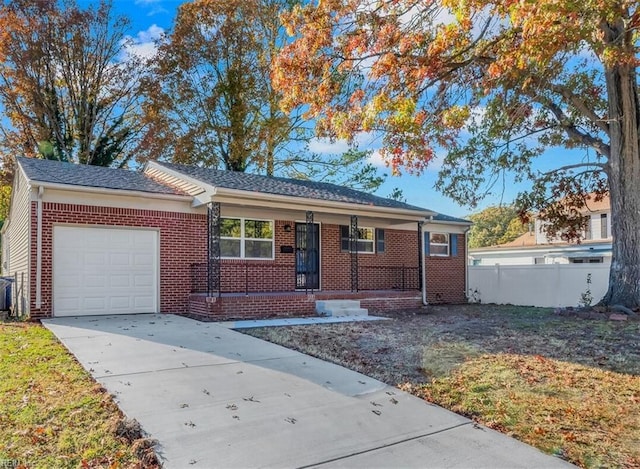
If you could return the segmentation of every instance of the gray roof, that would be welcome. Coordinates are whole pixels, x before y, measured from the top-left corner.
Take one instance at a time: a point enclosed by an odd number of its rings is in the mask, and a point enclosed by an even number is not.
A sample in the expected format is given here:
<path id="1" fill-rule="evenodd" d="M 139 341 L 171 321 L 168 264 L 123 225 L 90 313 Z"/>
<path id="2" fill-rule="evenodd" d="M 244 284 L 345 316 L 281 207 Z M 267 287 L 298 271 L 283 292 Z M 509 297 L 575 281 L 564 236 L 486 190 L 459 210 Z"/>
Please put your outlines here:
<path id="1" fill-rule="evenodd" d="M 65 184 L 79 186 L 134 191 L 163 194 L 187 195 L 178 189 L 159 183 L 139 172 L 122 169 L 109 168 L 87 165 L 82 165 L 50 160 L 20 157 L 16 159 L 30 180 L 48 183 Z"/>
<path id="2" fill-rule="evenodd" d="M 442 222 L 462 223 L 470 225 L 474 223 L 472 221 L 443 214 L 439 213 L 433 216 L 433 221 Z"/>
<path id="3" fill-rule="evenodd" d="M 274 177 L 245 173 L 212 169 L 161 162 L 156 162 L 167 168 L 186 175 L 205 183 L 218 187 L 230 189 L 277 195 L 315 199 L 364 205 L 426 212 L 426 209 L 383 197 L 329 183 Z"/>

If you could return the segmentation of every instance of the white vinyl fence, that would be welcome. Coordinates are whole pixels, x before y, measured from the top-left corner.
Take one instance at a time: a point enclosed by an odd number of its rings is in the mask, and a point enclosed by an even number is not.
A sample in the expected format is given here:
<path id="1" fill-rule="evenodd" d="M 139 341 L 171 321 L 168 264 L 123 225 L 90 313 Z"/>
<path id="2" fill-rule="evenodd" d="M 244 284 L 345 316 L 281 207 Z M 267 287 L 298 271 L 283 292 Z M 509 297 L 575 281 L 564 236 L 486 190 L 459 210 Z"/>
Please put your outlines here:
<path id="1" fill-rule="evenodd" d="M 597 303 L 605 294 L 608 286 L 609 264 L 540 264 L 538 265 L 521 265 L 469 266 L 469 299 L 486 303 L 507 304 L 546 307 L 582 306 L 582 296 L 589 290 L 593 299 L 592 304 Z M 586 283 L 589 276 L 591 283 Z"/>

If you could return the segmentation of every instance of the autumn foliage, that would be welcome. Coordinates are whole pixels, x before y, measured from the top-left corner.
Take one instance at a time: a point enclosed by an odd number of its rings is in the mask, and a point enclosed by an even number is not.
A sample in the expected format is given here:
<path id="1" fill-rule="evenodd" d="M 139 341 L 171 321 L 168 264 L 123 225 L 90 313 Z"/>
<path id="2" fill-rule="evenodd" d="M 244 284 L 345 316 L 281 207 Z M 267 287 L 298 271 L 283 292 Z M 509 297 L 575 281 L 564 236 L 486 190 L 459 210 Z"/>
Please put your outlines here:
<path id="1" fill-rule="evenodd" d="M 0 101 L 6 118 L 0 123 L 0 147 L 7 172 L 11 169 L 10 159 L 16 155 L 47 158 L 70 162 L 105 166 L 126 164 L 136 151 L 137 137 L 141 129 L 139 119 L 135 119 L 137 108 L 137 84 L 143 69 L 139 60 L 126 54 L 128 19 L 115 15 L 108 0 L 102 0 L 84 8 L 72 0 L 61 2 L 53 0 L 30 1 L 26 0 L 13 0 L 0 4 Z"/>
<path id="2" fill-rule="evenodd" d="M 614 260 L 607 302 L 640 306 L 640 205 L 639 105 L 637 87 L 637 29 L 640 19 L 637 2 L 622 0 L 586 0 L 581 2 L 492 0 L 395 1 L 324 0 L 299 6 L 284 20 L 295 41 L 281 52 L 274 74 L 277 85 L 284 91 L 283 107 L 288 110 L 302 107 L 310 118 L 316 118 L 318 134 L 335 138 L 352 138 L 364 131 L 379 133 L 384 143 L 383 156 L 396 173 L 402 169 L 420 172 L 433 160 L 436 150 L 446 152 L 437 187 L 461 203 L 475 205 L 509 173 L 518 182 L 525 182 L 533 188 L 519 197 L 518 204 L 523 214 L 544 211 L 559 200 L 570 201 L 576 206 L 548 225 L 559 230 L 568 223 L 572 238 L 581 236 L 580 210 L 588 203 L 588 194 L 611 194 Z M 542 172 L 532 169 L 532 162 L 547 149 L 560 147 L 584 152 L 581 159 L 564 160 L 561 155 L 550 170 Z"/>

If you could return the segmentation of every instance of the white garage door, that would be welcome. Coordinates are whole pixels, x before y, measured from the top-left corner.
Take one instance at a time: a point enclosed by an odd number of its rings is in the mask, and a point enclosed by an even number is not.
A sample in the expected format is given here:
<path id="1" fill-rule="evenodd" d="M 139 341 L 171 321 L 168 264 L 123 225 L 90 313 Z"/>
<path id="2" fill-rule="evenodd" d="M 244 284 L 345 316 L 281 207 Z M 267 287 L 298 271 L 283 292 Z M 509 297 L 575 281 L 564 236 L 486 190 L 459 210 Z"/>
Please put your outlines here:
<path id="1" fill-rule="evenodd" d="M 53 316 L 65 316 L 140 313 L 157 312 L 158 294 L 158 232 L 148 230 L 97 228 L 57 226 L 53 231 Z"/>

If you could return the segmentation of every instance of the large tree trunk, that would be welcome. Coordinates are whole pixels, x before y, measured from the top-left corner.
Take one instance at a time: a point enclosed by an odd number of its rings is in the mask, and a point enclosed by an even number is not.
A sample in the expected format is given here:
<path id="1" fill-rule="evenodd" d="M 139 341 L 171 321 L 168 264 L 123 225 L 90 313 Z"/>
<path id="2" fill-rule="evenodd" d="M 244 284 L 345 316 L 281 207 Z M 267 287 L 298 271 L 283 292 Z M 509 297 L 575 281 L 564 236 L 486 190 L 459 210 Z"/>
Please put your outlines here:
<path id="1" fill-rule="evenodd" d="M 610 156 L 607 167 L 611 204 L 611 222 L 613 239 L 612 246 L 612 260 L 609 278 L 609 287 L 602 303 L 609 305 L 621 305 L 631 308 L 640 307 L 640 182 L 639 107 L 635 67 L 628 65 L 620 65 L 606 71 L 606 80 L 609 104 Z"/>

